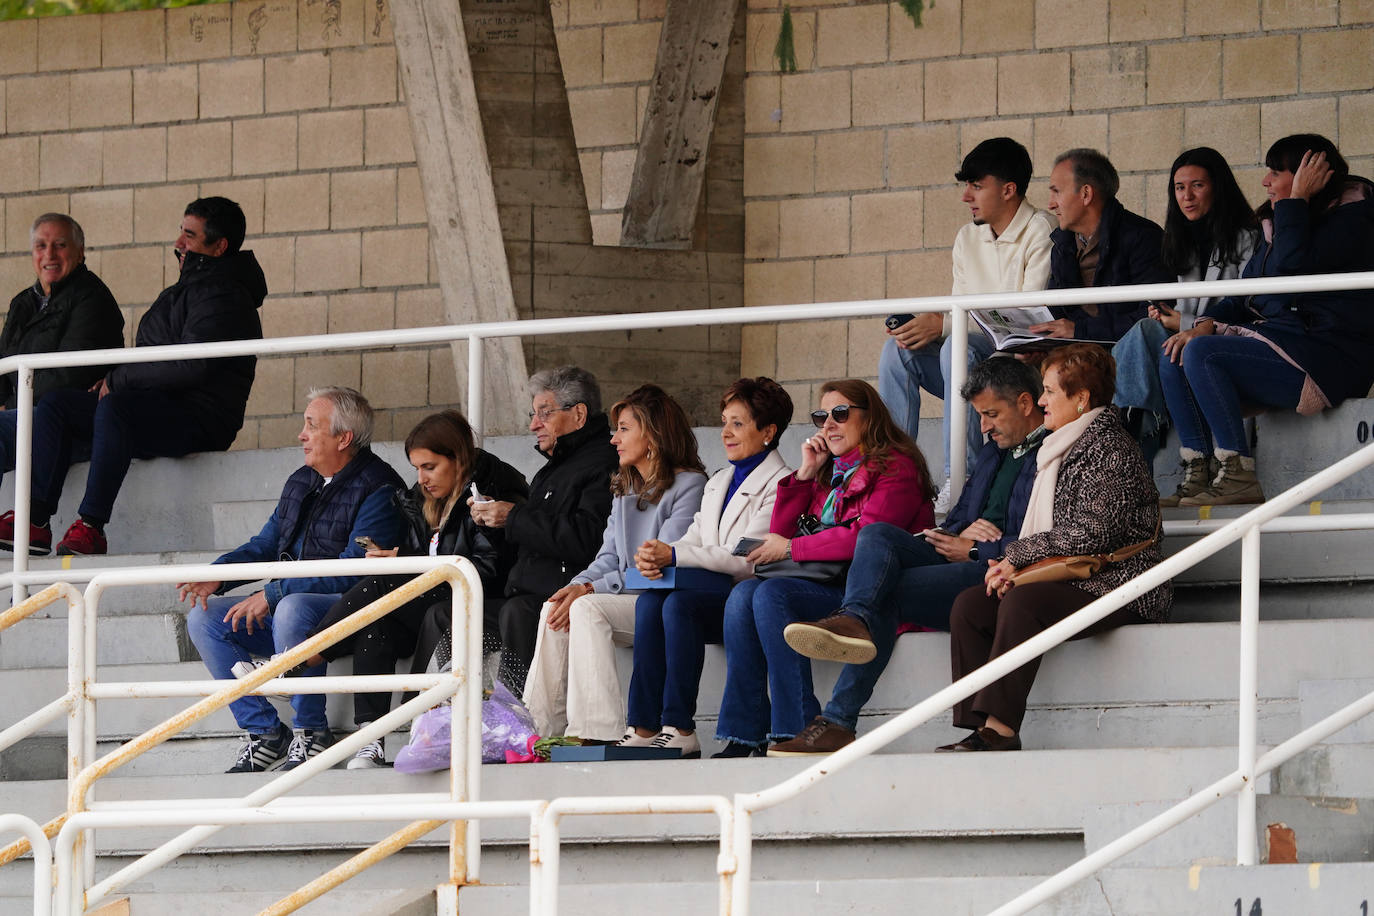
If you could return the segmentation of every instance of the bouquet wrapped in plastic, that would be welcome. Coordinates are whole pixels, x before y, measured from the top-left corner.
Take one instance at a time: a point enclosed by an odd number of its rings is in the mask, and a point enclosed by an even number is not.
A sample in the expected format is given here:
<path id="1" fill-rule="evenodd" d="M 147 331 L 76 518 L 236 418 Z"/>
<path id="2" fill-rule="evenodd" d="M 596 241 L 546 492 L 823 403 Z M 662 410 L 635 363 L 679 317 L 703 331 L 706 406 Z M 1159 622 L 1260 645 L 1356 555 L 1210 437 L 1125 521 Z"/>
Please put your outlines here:
<path id="1" fill-rule="evenodd" d="M 507 749 L 525 754 L 535 733 L 532 720 L 524 705 L 498 680 L 491 694 L 482 704 L 482 763 L 502 763 L 507 761 Z M 394 768 L 403 773 L 421 773 L 447 769 L 450 761 L 452 706 L 447 704 L 426 711 L 412 722 L 410 742 L 397 753 Z"/>

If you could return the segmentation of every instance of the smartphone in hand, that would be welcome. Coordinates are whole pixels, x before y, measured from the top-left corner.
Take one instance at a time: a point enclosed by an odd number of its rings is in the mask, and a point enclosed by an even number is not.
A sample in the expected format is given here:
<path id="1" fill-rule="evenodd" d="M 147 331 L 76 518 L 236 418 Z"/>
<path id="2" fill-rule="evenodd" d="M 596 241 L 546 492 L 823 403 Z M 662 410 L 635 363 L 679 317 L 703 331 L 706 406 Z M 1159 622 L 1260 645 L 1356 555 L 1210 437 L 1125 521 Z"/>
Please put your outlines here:
<path id="1" fill-rule="evenodd" d="M 915 315 L 908 313 L 898 314 L 889 315 L 884 322 L 886 329 L 894 331 L 908 322 L 914 320 Z"/>
<path id="2" fill-rule="evenodd" d="M 354 537 L 354 542 L 365 550 L 377 550 L 381 549 L 371 537 L 366 535 Z"/>
<path id="3" fill-rule="evenodd" d="M 763 539 L 745 537 L 740 539 L 732 551 L 732 555 L 742 557 L 746 557 L 755 549 L 764 543 Z"/>

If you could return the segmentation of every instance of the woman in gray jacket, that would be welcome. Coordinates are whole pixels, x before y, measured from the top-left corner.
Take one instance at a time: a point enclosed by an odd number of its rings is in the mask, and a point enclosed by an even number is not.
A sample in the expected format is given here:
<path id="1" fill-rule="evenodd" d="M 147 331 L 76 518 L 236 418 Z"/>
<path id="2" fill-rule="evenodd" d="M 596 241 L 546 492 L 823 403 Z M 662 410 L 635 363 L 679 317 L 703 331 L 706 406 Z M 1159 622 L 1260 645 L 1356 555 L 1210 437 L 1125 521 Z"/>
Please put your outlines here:
<path id="1" fill-rule="evenodd" d="M 568 734 L 589 741 L 608 743 L 619 739 L 624 731 L 624 700 L 615 666 L 614 647 L 632 645 L 637 592 L 626 588 L 625 576 L 640 545 L 652 539 L 672 540 L 684 535 L 699 508 L 706 478 L 690 423 L 681 406 L 658 386 L 645 384 L 609 410 L 619 465 L 611 483 L 614 501 L 601 548 L 591 564 L 550 597 L 541 610 L 533 661 L 525 684 L 524 701 L 532 714 L 537 733 L 546 736 Z"/>

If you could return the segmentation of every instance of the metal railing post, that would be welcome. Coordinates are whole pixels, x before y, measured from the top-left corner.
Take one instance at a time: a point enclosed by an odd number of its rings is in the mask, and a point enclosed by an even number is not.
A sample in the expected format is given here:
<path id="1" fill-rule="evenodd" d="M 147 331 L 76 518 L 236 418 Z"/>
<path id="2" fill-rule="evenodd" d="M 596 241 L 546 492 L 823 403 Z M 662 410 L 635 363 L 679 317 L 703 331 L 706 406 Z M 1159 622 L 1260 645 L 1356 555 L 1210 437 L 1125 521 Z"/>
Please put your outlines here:
<path id="1" fill-rule="evenodd" d="M 1241 554 L 1241 597 L 1239 653 L 1238 738 L 1238 771 L 1244 780 L 1237 799 L 1237 865 L 1255 866 L 1257 858 L 1256 785 L 1258 674 L 1259 579 L 1260 573 L 1260 529 L 1254 526 L 1243 535 Z"/>
<path id="2" fill-rule="evenodd" d="M 14 485 L 14 531 L 12 568 L 15 574 L 27 572 L 30 542 L 33 408 L 34 369 L 25 365 L 17 371 L 17 415 Z M 18 603 L 27 597 L 27 588 L 17 580 L 13 586 L 13 603 Z"/>
<path id="3" fill-rule="evenodd" d="M 967 409 L 961 394 L 961 390 L 967 375 L 968 327 L 968 312 L 955 304 L 951 311 L 951 332 L 949 340 L 951 351 L 951 369 L 949 385 L 945 393 L 945 408 L 949 412 L 950 509 L 955 504 L 962 490 L 968 458 L 966 445 L 967 419 Z"/>
<path id="4" fill-rule="evenodd" d="M 483 338 L 477 335 L 471 335 L 468 339 L 468 393 L 467 418 L 472 428 L 477 445 L 482 445 L 484 432 L 483 411 L 483 363 L 484 359 Z"/>
<path id="5" fill-rule="evenodd" d="M 41 827 L 30 818 L 19 814 L 0 814 L 0 832 L 18 832 L 28 840 L 32 851 L 33 885 L 33 916 L 49 916 L 52 904 L 52 880 L 53 872 L 51 843 Z"/>

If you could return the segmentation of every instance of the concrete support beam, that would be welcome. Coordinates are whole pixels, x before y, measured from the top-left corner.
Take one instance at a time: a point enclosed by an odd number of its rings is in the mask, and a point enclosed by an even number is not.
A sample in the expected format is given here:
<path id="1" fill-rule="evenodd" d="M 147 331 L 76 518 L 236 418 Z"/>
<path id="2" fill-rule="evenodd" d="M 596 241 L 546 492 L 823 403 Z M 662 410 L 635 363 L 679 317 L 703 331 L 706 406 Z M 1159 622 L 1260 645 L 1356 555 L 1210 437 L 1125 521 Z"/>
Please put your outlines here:
<path id="1" fill-rule="evenodd" d="M 397 56 L 404 88 L 447 321 L 454 324 L 518 319 L 516 310 L 461 9 L 457 0 L 392 0 L 390 6 Z M 483 418 L 472 417 L 473 425 L 490 432 L 510 431 L 525 404 L 526 367 L 519 340 L 509 339 L 487 343 Z M 459 387 L 466 388 L 467 343 L 454 343 L 454 363 Z"/>
<path id="2" fill-rule="evenodd" d="M 704 180 L 707 157 L 738 0 L 668 0 L 651 90 L 627 202 L 623 212 L 621 242 L 623 246 L 690 248 Z"/>

